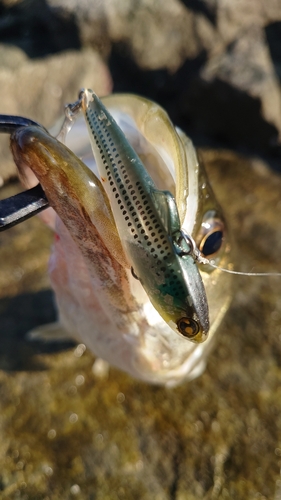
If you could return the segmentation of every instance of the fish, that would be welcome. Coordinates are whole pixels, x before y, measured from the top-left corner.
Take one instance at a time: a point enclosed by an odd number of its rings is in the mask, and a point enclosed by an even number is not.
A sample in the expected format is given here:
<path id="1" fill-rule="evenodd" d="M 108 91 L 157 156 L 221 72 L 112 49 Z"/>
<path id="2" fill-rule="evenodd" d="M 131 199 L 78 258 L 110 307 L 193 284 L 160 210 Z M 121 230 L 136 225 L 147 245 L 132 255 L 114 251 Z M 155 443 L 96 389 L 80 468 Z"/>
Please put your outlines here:
<path id="1" fill-rule="evenodd" d="M 202 300 L 204 313 L 201 320 L 199 337 L 210 331 L 205 343 L 191 343 L 179 329 L 176 319 L 173 326 L 159 308 L 149 289 L 149 280 L 143 285 L 150 270 L 137 262 L 121 234 L 124 227 L 119 208 L 110 202 L 112 198 L 106 185 L 110 183 L 97 168 L 98 161 L 93 157 L 85 120 L 81 116 L 66 137 L 65 145 L 38 127 L 27 127 L 18 130 L 11 136 L 11 147 L 23 184 L 29 187 L 33 175 L 42 185 L 51 207 L 44 215 L 45 220 L 54 229 L 56 234 L 49 265 L 49 275 L 55 293 L 59 316 L 59 326 L 44 326 L 43 333 L 63 331 L 79 342 L 83 342 L 97 356 L 134 377 L 146 382 L 171 387 L 201 375 L 206 365 L 206 359 L 214 343 L 215 333 L 230 303 L 230 287 L 231 277 L 210 266 L 189 261 L 187 267 L 194 266 L 195 271 L 191 276 L 199 287 L 198 296 L 194 287 L 191 306 L 193 316 L 186 317 L 200 322 L 196 304 Z M 177 243 L 169 224 L 182 236 L 190 235 L 203 255 L 211 258 L 217 264 L 225 266 L 231 261 L 231 249 L 224 219 L 192 142 L 180 129 L 174 127 L 165 111 L 155 103 L 142 97 L 125 94 L 113 94 L 103 99 L 98 121 L 112 128 L 117 124 L 123 131 L 121 137 L 113 133 L 113 147 L 119 155 L 126 147 L 131 153 L 130 160 L 140 160 L 143 169 L 139 175 L 140 182 L 145 177 L 150 188 L 149 194 L 154 212 L 177 263 L 181 258 L 174 248 Z M 205 307 L 207 302 L 210 316 L 210 328 Z M 192 284 L 192 279 L 188 278 L 187 294 Z M 186 314 L 184 307 L 179 312 Z M 179 264 L 177 271 L 183 270 Z M 89 106 L 84 102 L 85 109 Z"/>

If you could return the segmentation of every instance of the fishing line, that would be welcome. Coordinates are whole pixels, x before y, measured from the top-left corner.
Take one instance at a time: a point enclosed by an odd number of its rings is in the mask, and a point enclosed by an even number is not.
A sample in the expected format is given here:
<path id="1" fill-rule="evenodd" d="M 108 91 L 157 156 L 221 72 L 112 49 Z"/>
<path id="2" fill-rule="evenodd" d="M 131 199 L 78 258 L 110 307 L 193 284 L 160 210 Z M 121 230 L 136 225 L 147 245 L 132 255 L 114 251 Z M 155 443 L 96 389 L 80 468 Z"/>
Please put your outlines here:
<path id="1" fill-rule="evenodd" d="M 68 134 L 69 133 L 78 117 L 78 114 L 81 108 L 81 103 L 80 92 L 79 94 L 79 98 L 75 103 L 71 104 L 67 104 L 65 107 L 65 117 L 60 130 L 56 138 L 65 145 L 67 133 Z"/>
<path id="2" fill-rule="evenodd" d="M 189 235 L 183 231 L 182 232 L 183 236 L 187 241 L 191 248 L 190 252 L 194 258 L 199 264 L 208 265 L 215 269 L 231 274 L 243 276 L 281 276 L 281 272 L 245 272 L 232 270 L 224 268 L 218 266 L 212 261 L 202 255 L 195 242 L 193 238 Z"/>
<path id="3" fill-rule="evenodd" d="M 207 264 L 216 269 L 227 273 L 232 274 L 246 276 L 281 276 L 281 273 L 277 272 L 245 272 L 226 269 L 216 265 L 207 259 L 203 258 L 204 262 L 202 262 L 198 261 L 203 264 Z M 207 262 L 205 262 L 206 259 Z"/>

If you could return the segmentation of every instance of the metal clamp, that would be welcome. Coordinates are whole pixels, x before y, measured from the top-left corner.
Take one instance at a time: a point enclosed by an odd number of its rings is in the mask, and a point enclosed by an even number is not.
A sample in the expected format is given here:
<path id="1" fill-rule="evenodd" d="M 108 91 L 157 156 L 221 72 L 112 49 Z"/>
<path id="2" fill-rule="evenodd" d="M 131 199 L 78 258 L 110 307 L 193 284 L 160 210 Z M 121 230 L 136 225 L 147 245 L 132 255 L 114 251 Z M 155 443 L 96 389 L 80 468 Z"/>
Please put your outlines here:
<path id="1" fill-rule="evenodd" d="M 3 200 L 0 200 L 0 231 L 3 231 L 29 218 L 47 208 L 49 204 L 42 187 L 39 183 L 38 185 L 28 190 Z M 19 128 L 33 125 L 38 126 L 46 130 L 46 129 L 36 122 L 27 118 L 16 116 L 4 115 L 0 115 L 0 133 L 6 133 L 10 134 Z"/>

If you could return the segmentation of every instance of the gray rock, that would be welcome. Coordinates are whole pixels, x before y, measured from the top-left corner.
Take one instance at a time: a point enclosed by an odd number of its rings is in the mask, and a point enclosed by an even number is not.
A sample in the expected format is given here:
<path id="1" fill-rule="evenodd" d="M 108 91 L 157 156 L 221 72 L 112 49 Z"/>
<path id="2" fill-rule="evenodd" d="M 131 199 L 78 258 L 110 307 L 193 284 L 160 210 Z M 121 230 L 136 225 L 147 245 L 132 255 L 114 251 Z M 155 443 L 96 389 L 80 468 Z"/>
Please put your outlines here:
<path id="1" fill-rule="evenodd" d="M 223 0 L 171 0 L 167 2 L 151 0 L 81 0 L 19 0 L 15 1 L 2 0 L 2 15 L 0 23 L 0 41 L 22 48 L 30 58 L 39 58 L 51 54 L 63 52 L 70 49 L 92 48 L 109 61 L 116 90 L 140 93 L 157 101 L 167 109 L 174 121 L 186 129 L 191 136 L 203 144 L 208 137 L 217 142 L 254 149 L 259 153 L 280 153 L 281 117 L 280 95 L 281 61 L 280 49 L 281 31 L 281 12 L 279 0 L 241 0 L 234 2 Z M 28 94 L 34 83 L 33 71 L 29 71 L 31 62 L 25 59 L 31 80 L 24 79 L 23 95 Z M 77 76 L 86 65 L 83 54 L 77 66 Z M 1 71 L 9 70 L 10 58 L 4 56 L 6 63 L 1 67 Z M 7 90 L 4 85 L 8 101 L 13 99 L 13 87 Z M 72 81 L 66 69 L 61 72 Z M 63 106 L 64 92 L 58 102 Z M 50 95 L 50 109 L 54 98 Z M 63 84 L 54 82 L 54 86 Z"/>

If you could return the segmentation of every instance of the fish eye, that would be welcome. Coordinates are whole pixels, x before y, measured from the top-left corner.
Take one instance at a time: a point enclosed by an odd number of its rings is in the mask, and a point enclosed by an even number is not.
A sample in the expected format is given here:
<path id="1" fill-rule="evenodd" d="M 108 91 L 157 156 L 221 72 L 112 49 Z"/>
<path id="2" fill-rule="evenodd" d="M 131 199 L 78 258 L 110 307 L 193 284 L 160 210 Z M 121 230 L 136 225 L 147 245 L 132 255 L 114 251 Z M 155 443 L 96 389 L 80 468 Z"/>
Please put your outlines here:
<path id="1" fill-rule="evenodd" d="M 197 334 L 200 330 L 199 324 L 194 320 L 190 318 L 186 317 L 181 317 L 177 322 L 177 326 L 180 333 L 185 337 L 191 339 Z"/>
<path id="2" fill-rule="evenodd" d="M 201 253 L 206 257 L 212 256 L 218 252 L 222 245 L 224 237 L 225 227 L 223 221 L 215 217 L 211 217 L 209 218 L 204 218 L 198 238 L 198 247 Z"/>

